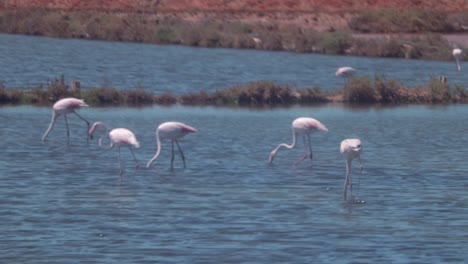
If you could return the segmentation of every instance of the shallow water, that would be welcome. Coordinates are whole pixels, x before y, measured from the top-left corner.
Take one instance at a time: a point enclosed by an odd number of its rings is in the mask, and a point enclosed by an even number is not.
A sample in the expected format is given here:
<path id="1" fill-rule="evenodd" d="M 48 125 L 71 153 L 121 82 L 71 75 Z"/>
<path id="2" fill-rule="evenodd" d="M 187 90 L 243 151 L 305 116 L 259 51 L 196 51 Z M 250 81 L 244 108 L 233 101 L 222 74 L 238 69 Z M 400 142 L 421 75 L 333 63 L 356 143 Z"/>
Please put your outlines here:
<path id="1" fill-rule="evenodd" d="M 163 46 L 143 44 L 111 42 L 10 35 L 0 34 L 0 81 L 7 87 L 33 88 L 63 75 L 68 84 L 73 79 L 79 79 L 83 88 L 112 85 L 117 88 L 133 88 L 139 86 L 158 93 L 168 91 L 174 94 L 181 94 L 204 90 L 210 92 L 253 81 L 266 80 L 289 85 L 299 88 L 318 86 L 326 90 L 334 90 L 343 87 L 343 80 L 334 75 L 337 68 L 343 66 L 351 66 L 357 69 L 358 75 L 372 78 L 377 74 L 389 79 L 396 80 L 405 85 L 412 86 L 422 86 L 433 77 L 438 79 L 441 74 L 447 76 L 450 84 L 457 84 L 465 86 L 468 81 L 468 75 L 463 73 L 464 66 L 462 61 L 462 72 L 456 72 L 455 61 L 433 61 L 336 56 L 282 52 L 263 52 L 252 50 L 220 49 L 211 49 L 176 46 Z M 447 50 L 447 54 L 451 54 L 451 50 Z"/>
<path id="2" fill-rule="evenodd" d="M 71 144 L 67 147 L 64 120 L 60 119 L 46 142 L 40 142 L 50 120 L 50 108 L 22 107 L 0 107 L 0 134 L 6 143 L 1 155 L 0 208 L 0 247 L 3 261 L 11 263 L 324 263 L 463 263 L 467 261 L 466 244 L 468 237 L 468 185 L 465 146 L 467 141 L 468 105 L 455 105 L 445 107 L 347 108 L 332 106 L 262 110 L 170 107 L 81 109 L 80 114 L 92 121 L 102 120 L 112 127 L 127 127 L 135 133 L 142 146 L 134 151 L 141 165 L 133 178 L 133 161 L 128 149 L 121 149 L 125 172 L 120 183 L 116 150 L 100 150 L 96 140 L 86 143 L 84 123 L 78 117 L 70 116 Z M 363 142 L 363 173 L 358 198 L 365 200 L 365 204 L 347 204 L 342 201 L 345 166 L 338 153 L 341 139 L 358 136 Z M 290 122 L 298 116 L 313 116 L 328 127 L 329 133 L 318 133 L 311 136 L 314 154 L 313 166 L 308 159 L 293 167 L 293 162 L 302 155 L 302 140 L 294 150 L 281 150 L 270 167 L 267 162 L 269 152 L 280 142 L 291 142 Z M 160 122 L 177 120 L 198 128 L 198 133 L 188 135 L 180 141 L 186 157 L 187 169 L 183 168 L 180 158 L 176 155 L 174 169 L 170 170 L 170 144 L 166 143 L 161 156 L 150 169 L 145 168 L 146 162 L 155 154 L 155 128 Z M 359 166 L 356 161 L 353 165 L 353 179 L 356 187 Z"/>

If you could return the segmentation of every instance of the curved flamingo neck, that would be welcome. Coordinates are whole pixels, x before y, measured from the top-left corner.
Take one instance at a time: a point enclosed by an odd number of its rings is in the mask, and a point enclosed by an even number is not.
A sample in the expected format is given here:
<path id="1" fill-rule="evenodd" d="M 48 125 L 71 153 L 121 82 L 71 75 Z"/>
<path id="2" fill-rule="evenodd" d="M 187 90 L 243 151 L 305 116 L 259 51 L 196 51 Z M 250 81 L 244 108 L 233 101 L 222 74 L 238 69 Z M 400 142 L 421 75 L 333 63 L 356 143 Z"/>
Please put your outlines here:
<path id="1" fill-rule="evenodd" d="M 101 136 L 101 138 L 99 140 L 99 146 L 103 147 L 101 146 L 103 146 L 103 142 L 105 138 L 109 138 L 110 141 L 110 139 L 109 132 L 106 127 L 106 130 L 103 136 Z M 112 142 L 110 142 L 110 148 L 114 147 L 113 146 Z"/>
<path id="2" fill-rule="evenodd" d="M 52 118 L 51 123 L 50 123 L 48 128 L 42 138 L 42 141 L 46 141 L 44 140 L 46 139 L 48 135 L 51 131 L 54 126 L 56 120 L 58 116 L 54 110 L 52 113 Z"/>
<path id="3" fill-rule="evenodd" d="M 147 164 L 146 167 L 149 168 L 154 161 L 159 157 L 161 150 L 161 142 L 159 132 L 157 134 L 157 149 L 156 153 L 153 157 L 153 158 L 150 159 Z"/>
<path id="4" fill-rule="evenodd" d="M 297 137 L 295 132 L 293 128 L 293 137 L 292 144 L 290 145 L 283 143 L 279 145 L 270 153 L 269 162 L 270 163 L 272 163 L 273 160 L 280 148 L 284 147 L 290 149 L 294 148 L 296 144 L 297 141 L 296 138 Z"/>

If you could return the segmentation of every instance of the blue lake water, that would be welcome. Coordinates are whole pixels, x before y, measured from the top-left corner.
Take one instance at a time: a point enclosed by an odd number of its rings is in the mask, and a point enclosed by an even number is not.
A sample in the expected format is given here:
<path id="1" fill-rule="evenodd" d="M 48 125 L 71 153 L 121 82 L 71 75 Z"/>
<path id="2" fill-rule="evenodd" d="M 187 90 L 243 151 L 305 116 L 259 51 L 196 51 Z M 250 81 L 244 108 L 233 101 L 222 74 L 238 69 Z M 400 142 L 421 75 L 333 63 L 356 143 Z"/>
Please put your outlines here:
<path id="1" fill-rule="evenodd" d="M 369 58 L 345 56 L 332 56 L 283 52 L 263 52 L 251 50 L 213 49 L 111 42 L 10 35 L 0 34 L 0 81 L 7 87 L 33 88 L 50 80 L 63 75 L 68 82 L 73 79 L 80 79 L 82 87 L 91 87 L 111 85 L 117 88 L 133 88 L 137 86 L 156 92 L 170 91 L 175 94 L 179 94 L 203 90 L 208 91 L 222 90 L 236 84 L 262 80 L 267 80 L 290 85 L 300 88 L 318 86 L 324 89 L 337 89 L 343 85 L 343 80 L 334 75 L 337 68 L 343 66 L 352 66 L 358 70 L 358 75 L 372 77 L 377 74 L 409 86 L 423 85 L 429 81 L 431 77 L 437 78 L 441 75 L 446 75 L 451 84 L 459 84 L 465 86 L 468 81 L 468 75 L 461 72 L 455 72 L 455 61 L 433 61 Z M 462 61 L 462 69 L 466 68 Z M 451 55 L 451 50 L 446 51 Z"/>
<path id="2" fill-rule="evenodd" d="M 116 150 L 100 150 L 96 140 L 86 143 L 84 122 L 70 115 L 71 144 L 67 147 L 64 120 L 60 119 L 46 142 L 40 140 L 50 120 L 50 109 L 29 106 L 0 108 L 1 135 L 5 143 L 1 158 L 0 205 L 0 224 L 2 260 L 9 263 L 335 263 L 461 263 L 467 260 L 466 243 L 468 236 L 468 189 L 466 153 L 468 106 L 432 107 L 417 106 L 390 108 L 352 109 L 334 106 L 267 110 L 253 110 L 171 107 L 82 109 L 80 113 L 92 121 L 103 120 L 110 126 L 131 128 L 142 146 L 134 151 L 141 166 L 133 178 L 133 161 L 128 149 L 122 149 L 124 175 L 120 184 Z M 349 204 L 342 202 L 345 162 L 338 156 L 339 142 L 346 137 L 358 137 L 362 139 L 364 150 L 362 157 L 364 167 L 359 194 L 366 204 Z M 307 160 L 294 167 L 293 162 L 302 155 L 302 140 L 296 149 L 280 151 L 271 167 L 267 161 L 269 152 L 280 142 L 291 142 L 290 122 L 298 116 L 313 116 L 326 125 L 330 132 L 311 135 L 314 157 L 313 167 Z M 170 170 L 170 144 L 164 144 L 162 155 L 150 169 L 143 167 L 156 151 L 155 129 L 158 123 L 176 119 L 198 128 L 198 133 L 188 135 L 180 141 L 186 157 L 188 167 L 184 170 L 180 159 L 176 154 L 174 170 Z M 355 192 L 359 166 L 353 165 Z"/>
<path id="3" fill-rule="evenodd" d="M 122 148 L 124 174 L 120 183 L 116 150 L 100 150 L 96 139 L 87 144 L 85 124 L 78 118 L 70 115 L 71 144 L 67 146 L 64 119 L 60 118 L 45 143 L 40 141 L 51 119 L 51 107 L 11 106 L 0 108 L 0 132 L 4 145 L 0 160 L 0 252 L 4 263 L 467 263 L 466 243 L 468 236 L 468 164 L 466 160 L 468 105 L 377 107 L 348 108 L 337 104 L 313 107 L 297 107 L 260 110 L 204 107 L 82 108 L 79 113 L 92 122 L 100 120 L 112 127 L 126 127 L 134 132 L 142 147 L 134 150 L 141 166 L 133 177 L 133 160 L 129 150 Z M 335 67 L 355 60 L 370 72 L 388 67 L 401 70 L 394 77 L 409 82 L 425 78 L 437 68 L 448 75 L 454 66 L 449 62 L 389 60 L 232 50 L 216 50 L 1 35 L 0 78 L 7 87 L 33 85 L 63 73 L 67 77 L 81 79 L 83 84 L 98 85 L 110 78 L 116 86 L 127 87 L 140 81 L 155 91 L 174 85 L 174 92 L 196 91 L 197 83 L 209 90 L 252 80 L 265 79 L 308 86 L 320 81 L 322 87 L 336 87 L 342 82 L 333 75 Z M 341 139 L 359 137 L 363 144 L 363 171 L 359 193 L 365 204 L 347 204 L 342 199 L 346 163 L 338 155 Z M 268 154 L 281 142 L 291 143 L 291 121 L 300 116 L 315 117 L 328 127 L 329 133 L 315 133 L 311 137 L 314 154 L 313 165 L 307 160 L 296 166 L 291 165 L 303 154 L 302 140 L 295 149 L 279 151 L 273 165 L 268 165 Z M 187 169 L 176 154 L 174 170 L 170 170 L 170 144 L 165 143 L 160 157 L 149 170 L 145 166 L 156 150 L 155 130 L 158 124 L 172 119 L 197 127 L 199 133 L 189 134 L 179 142 L 186 157 Z M 359 166 L 356 161 L 353 165 L 353 177 L 356 191 Z M 465 81 L 466 75 L 450 73 L 449 80 Z M 319 68 L 327 72 L 327 77 L 314 73 Z M 191 62 L 191 66 L 181 64 L 179 60 Z"/>

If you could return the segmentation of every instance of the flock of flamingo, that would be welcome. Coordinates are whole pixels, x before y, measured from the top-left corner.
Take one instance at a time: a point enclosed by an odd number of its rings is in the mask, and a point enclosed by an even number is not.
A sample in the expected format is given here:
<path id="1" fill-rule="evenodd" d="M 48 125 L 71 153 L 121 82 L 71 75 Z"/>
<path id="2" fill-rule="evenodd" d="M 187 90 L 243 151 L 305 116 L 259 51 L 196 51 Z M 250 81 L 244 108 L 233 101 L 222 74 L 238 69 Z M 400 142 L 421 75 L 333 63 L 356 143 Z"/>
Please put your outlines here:
<path id="1" fill-rule="evenodd" d="M 83 100 L 75 98 L 66 98 L 58 100 L 53 106 L 52 119 L 48 128 L 42 138 L 44 142 L 52 129 L 58 117 L 64 115 L 67 133 L 67 143 L 69 143 L 70 136 L 67 118 L 67 114 L 75 114 L 87 124 L 87 132 L 88 130 L 87 140 L 89 143 L 89 138 L 93 139 L 94 134 L 99 131 L 103 131 L 103 134 L 99 141 L 99 146 L 103 147 L 103 142 L 106 137 L 110 140 L 110 148 L 117 147 L 120 171 L 120 176 L 122 176 L 122 164 L 120 156 L 120 147 L 123 146 L 128 147 L 135 161 L 135 172 L 139 165 L 137 160 L 133 152 L 132 147 L 138 148 L 139 144 L 133 132 L 125 128 L 116 128 L 109 131 L 109 130 L 104 123 L 99 121 L 94 123 L 90 129 L 90 122 L 77 113 L 75 110 L 84 107 L 88 106 Z M 167 122 L 160 125 L 159 126 L 156 131 L 157 141 L 157 151 L 154 157 L 147 163 L 147 167 L 149 168 L 153 162 L 157 159 L 161 151 L 161 140 L 167 139 L 172 141 L 172 154 L 171 167 L 173 166 L 174 154 L 174 142 L 176 143 L 182 158 L 185 168 L 185 158 L 177 140 L 189 133 L 198 132 L 195 128 L 179 122 Z"/>
<path id="2" fill-rule="evenodd" d="M 67 143 L 69 143 L 70 135 L 67 118 L 67 114 L 74 114 L 84 121 L 87 126 L 87 141 L 91 140 L 96 132 L 101 131 L 103 134 L 99 140 L 99 146 L 103 147 L 103 142 L 106 137 L 110 140 L 110 144 L 109 149 L 117 147 L 120 173 L 120 180 L 122 177 L 122 164 L 120 152 L 120 147 L 124 146 L 129 149 L 135 162 L 135 173 L 139 166 L 138 162 L 131 147 L 138 148 L 140 145 L 133 132 L 125 128 L 117 128 L 109 130 L 103 122 L 95 122 L 90 128 L 90 122 L 76 112 L 75 110 L 84 107 L 88 106 L 83 100 L 75 98 L 64 98 L 56 102 L 53 106 L 52 119 L 48 128 L 42 138 L 44 142 L 51 131 L 58 117 L 64 116 L 67 134 Z M 292 123 L 292 131 L 293 135 L 291 144 L 282 143 L 272 150 L 269 156 L 269 163 L 272 164 L 276 155 L 281 148 L 291 149 L 295 147 L 297 142 L 297 137 L 302 137 L 304 148 L 304 154 L 294 163 L 295 165 L 310 157 L 311 163 L 313 157 L 312 150 L 312 145 L 310 139 L 310 134 L 320 131 L 328 132 L 327 127 L 315 119 L 308 117 L 301 117 L 296 119 Z M 155 154 L 148 162 L 145 167 L 149 168 L 152 164 L 160 155 L 162 147 L 162 140 L 170 140 L 172 144 L 171 169 L 173 167 L 174 157 L 174 143 L 176 144 L 185 168 L 185 157 L 179 144 L 178 140 L 188 134 L 197 132 L 197 129 L 183 123 L 177 122 L 166 122 L 159 125 L 156 131 L 157 150 Z M 346 174 L 343 193 L 343 199 L 348 200 L 347 192 L 349 188 L 350 193 L 349 198 L 354 201 L 361 202 L 358 198 L 352 194 L 351 164 L 354 159 L 358 159 L 360 163 L 360 170 L 362 175 L 362 162 L 360 157 L 362 150 L 362 144 L 360 139 L 356 138 L 352 138 L 343 140 L 340 145 L 340 153 L 346 161 Z M 341 67 L 336 71 L 336 75 L 346 79 L 354 75 L 356 71 L 353 67 Z M 452 54 L 455 58 L 458 72 L 461 70 L 459 60 L 462 54 L 462 50 L 457 48 L 452 51 Z M 309 147 L 310 155 L 307 149 L 306 136 Z"/>

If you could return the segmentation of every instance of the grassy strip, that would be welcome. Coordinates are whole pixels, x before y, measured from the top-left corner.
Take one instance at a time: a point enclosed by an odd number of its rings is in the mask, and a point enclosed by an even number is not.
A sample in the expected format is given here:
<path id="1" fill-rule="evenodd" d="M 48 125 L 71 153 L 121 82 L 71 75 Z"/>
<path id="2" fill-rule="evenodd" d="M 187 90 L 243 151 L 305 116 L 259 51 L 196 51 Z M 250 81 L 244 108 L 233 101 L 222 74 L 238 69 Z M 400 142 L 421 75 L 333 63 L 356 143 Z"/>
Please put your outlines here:
<path id="1" fill-rule="evenodd" d="M 249 24 L 239 21 L 224 19 L 224 20 L 208 18 L 197 22 L 183 20 L 176 17 L 165 17 L 149 13 L 111 13 L 95 11 L 64 11 L 44 9 L 21 9 L 17 10 L 0 10 L 0 32 L 7 33 L 69 38 L 97 39 L 101 40 L 139 42 L 159 44 L 172 44 L 216 48 L 234 48 L 268 50 L 283 50 L 297 52 L 365 56 L 447 60 L 453 59 L 451 55 L 451 46 L 448 41 L 439 35 L 432 33 L 419 36 L 398 36 L 390 38 L 370 39 L 354 38 L 351 31 L 341 30 L 326 32 L 320 32 L 309 29 L 282 26 L 273 22 L 253 23 Z M 396 23 L 402 21 L 393 17 L 402 12 L 394 12 L 383 10 L 384 15 L 380 16 L 379 12 L 367 15 L 357 16 L 350 24 L 355 30 L 365 32 L 407 32 L 406 22 L 396 27 L 391 27 L 386 24 L 392 22 Z M 424 16 L 416 20 L 428 27 L 416 27 L 409 31 L 424 32 L 428 30 L 441 31 L 445 29 L 434 25 L 433 19 L 437 19 L 438 15 L 431 16 L 421 11 Z M 385 19 L 390 22 L 380 22 L 379 27 L 374 27 L 374 19 Z M 431 19 L 426 21 L 422 19 L 427 17 Z M 461 26 L 463 21 L 456 24 Z M 464 52 L 465 60 L 468 55 Z M 463 19 L 468 20 L 468 15 Z M 388 27 L 389 31 L 383 31 Z"/>
<path id="2" fill-rule="evenodd" d="M 450 14 L 433 10 L 406 10 L 384 9 L 368 11 L 366 11 L 352 18 L 348 26 L 355 31 L 366 33 L 395 33 L 404 32 L 409 33 L 432 32 L 437 32 L 452 33 L 465 31 L 462 25 L 468 25 L 468 13 L 466 11 L 454 14 Z"/>
<path id="3" fill-rule="evenodd" d="M 386 80 L 380 76 L 376 76 L 372 79 L 367 77 L 358 77 L 349 79 L 342 89 L 331 92 L 324 91 L 319 87 L 295 89 L 288 85 L 276 84 L 269 81 L 259 81 L 236 85 L 227 89 L 210 93 L 202 91 L 198 93 L 192 93 L 176 96 L 169 93 L 164 93 L 160 95 L 155 95 L 141 87 L 129 90 L 120 90 L 113 87 L 100 87 L 88 89 L 78 89 L 73 90 L 64 83 L 63 77 L 50 82 L 46 87 L 42 86 L 29 90 L 8 89 L 0 84 L 0 104 L 19 104 L 48 105 L 62 98 L 69 97 L 83 98 L 90 106 L 128 106 L 133 107 L 157 104 L 162 105 L 171 105 L 178 104 L 190 106 L 208 106 L 269 107 L 299 105 L 311 105 L 334 102 L 341 102 L 347 104 L 428 104 L 451 103 L 468 103 L 468 94 L 464 88 L 457 85 L 451 86 L 447 83 L 442 83 L 437 80 L 433 79 L 428 83 L 420 87 L 407 88 L 400 85 L 396 80 Z"/>

